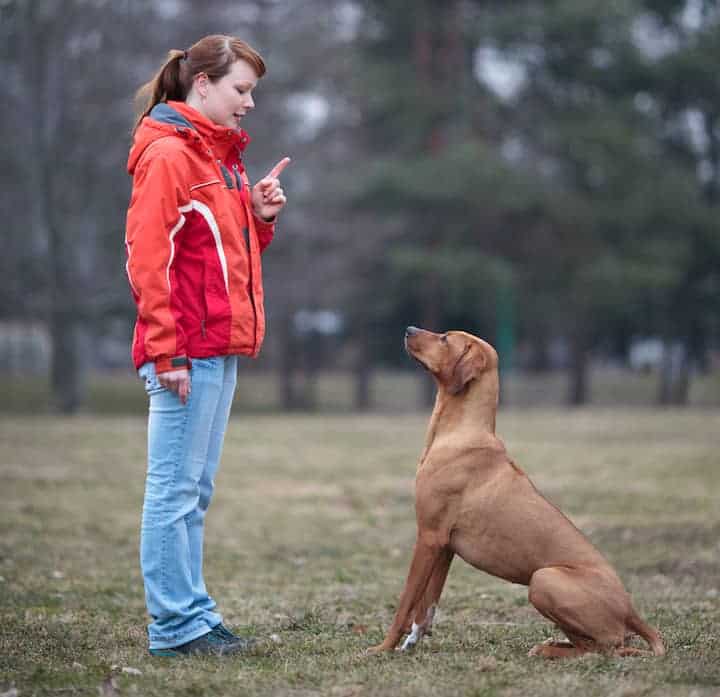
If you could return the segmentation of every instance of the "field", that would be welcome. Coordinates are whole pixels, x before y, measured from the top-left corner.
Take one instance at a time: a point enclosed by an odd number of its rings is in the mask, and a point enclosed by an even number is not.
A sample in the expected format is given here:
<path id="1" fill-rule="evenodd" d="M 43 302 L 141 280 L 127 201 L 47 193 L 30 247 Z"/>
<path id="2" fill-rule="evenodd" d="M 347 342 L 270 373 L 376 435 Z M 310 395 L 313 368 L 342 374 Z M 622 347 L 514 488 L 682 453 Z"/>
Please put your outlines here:
<path id="1" fill-rule="evenodd" d="M 720 693 L 720 410 L 704 410 L 595 409 L 502 410 L 497 428 L 514 458 L 550 499 L 563 508 L 617 567 L 643 616 L 662 631 L 669 651 L 665 659 L 588 657 L 564 662 L 546 662 L 525 656 L 530 646 L 556 633 L 527 603 L 525 588 L 501 582 L 454 561 L 433 635 L 413 654 L 368 658 L 363 649 L 380 641 L 392 617 L 405 576 L 414 537 L 413 479 L 427 414 L 291 416 L 237 414 L 232 421 L 206 533 L 206 579 L 230 626 L 261 640 L 251 655 L 230 659 L 156 659 L 146 654 L 145 614 L 137 548 L 144 473 L 144 420 L 138 416 L 3 416 L 0 425 L 0 487 L 0 695 L 280 695 L 328 697 L 438 695 L 554 697 L 558 694 L 714 697 Z"/>

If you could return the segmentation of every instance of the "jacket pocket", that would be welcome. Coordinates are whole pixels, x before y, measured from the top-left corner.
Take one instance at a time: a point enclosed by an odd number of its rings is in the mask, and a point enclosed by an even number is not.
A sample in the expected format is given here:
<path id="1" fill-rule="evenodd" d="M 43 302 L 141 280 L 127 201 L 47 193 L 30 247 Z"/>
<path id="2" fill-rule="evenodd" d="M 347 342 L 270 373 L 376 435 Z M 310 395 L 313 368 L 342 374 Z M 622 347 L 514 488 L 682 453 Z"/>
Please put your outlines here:
<path id="1" fill-rule="evenodd" d="M 230 324 L 232 313 L 230 299 L 226 288 L 222 269 L 216 255 L 212 253 L 207 255 L 204 261 L 203 274 L 203 315 L 200 328 L 203 340 L 213 343 L 218 340 L 217 332 L 223 324 Z"/>
<path id="2" fill-rule="evenodd" d="M 223 182 L 218 178 L 217 179 L 207 180 L 209 181 L 202 182 L 195 184 L 190 187 L 190 191 L 192 192 L 199 189 L 214 185 L 222 185 Z"/>

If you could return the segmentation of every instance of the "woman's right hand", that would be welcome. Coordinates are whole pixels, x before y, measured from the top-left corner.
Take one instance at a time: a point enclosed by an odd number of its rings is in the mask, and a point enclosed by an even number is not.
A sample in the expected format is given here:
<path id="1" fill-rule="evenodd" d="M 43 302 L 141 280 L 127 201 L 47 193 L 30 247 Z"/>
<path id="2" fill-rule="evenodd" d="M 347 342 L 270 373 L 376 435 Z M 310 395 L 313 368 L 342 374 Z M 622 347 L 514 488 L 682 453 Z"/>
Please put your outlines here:
<path id="1" fill-rule="evenodd" d="M 186 404 L 191 388 L 190 374 L 187 368 L 168 371 L 157 374 L 158 382 L 169 391 L 177 393 L 182 404 Z"/>

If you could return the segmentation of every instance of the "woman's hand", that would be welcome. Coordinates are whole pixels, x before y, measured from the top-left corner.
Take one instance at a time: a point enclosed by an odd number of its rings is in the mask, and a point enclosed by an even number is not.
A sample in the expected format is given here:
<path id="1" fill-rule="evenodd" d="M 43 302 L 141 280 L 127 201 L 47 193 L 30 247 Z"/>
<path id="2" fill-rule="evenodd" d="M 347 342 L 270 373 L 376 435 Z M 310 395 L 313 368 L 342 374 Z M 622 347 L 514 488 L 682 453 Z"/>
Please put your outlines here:
<path id="1" fill-rule="evenodd" d="M 277 215 L 287 202 L 283 190 L 280 186 L 279 175 L 291 161 L 289 157 L 285 157 L 274 166 L 267 175 L 253 186 L 252 191 L 252 203 L 255 214 L 265 220 L 271 220 Z"/>
<path id="2" fill-rule="evenodd" d="M 158 382 L 169 391 L 177 393 L 182 404 L 186 404 L 191 388 L 190 374 L 187 368 L 180 369 L 163 372 L 157 374 Z"/>

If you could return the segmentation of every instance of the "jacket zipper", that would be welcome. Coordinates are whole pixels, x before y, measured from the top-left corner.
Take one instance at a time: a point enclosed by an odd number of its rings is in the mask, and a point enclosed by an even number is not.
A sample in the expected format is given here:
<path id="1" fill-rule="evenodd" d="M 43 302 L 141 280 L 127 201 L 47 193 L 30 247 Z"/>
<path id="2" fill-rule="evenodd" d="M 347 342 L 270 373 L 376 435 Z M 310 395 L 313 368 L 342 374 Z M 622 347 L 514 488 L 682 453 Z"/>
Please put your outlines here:
<path id="1" fill-rule="evenodd" d="M 258 321 L 256 305 L 254 296 L 253 277 L 253 259 L 249 228 L 250 220 L 248 219 L 246 227 L 242 229 L 248 255 L 248 272 L 249 276 L 248 283 L 248 293 L 253 310 L 254 320 L 253 343 L 253 353 L 255 352 L 257 343 L 257 325 Z M 236 182 L 241 204 L 245 210 L 246 218 L 248 215 L 248 209 L 244 204 L 242 197 L 243 182 L 239 172 L 239 168 L 236 162 L 232 167 Z"/>
<path id="2" fill-rule="evenodd" d="M 242 193 L 243 183 L 241 177 L 240 177 L 238 165 L 236 162 L 232 167 L 238 191 Z"/>
<path id="3" fill-rule="evenodd" d="M 257 311 L 254 297 L 253 276 L 253 262 L 250 238 L 249 227 L 244 227 L 243 232 L 248 254 L 248 272 L 249 276 L 248 281 L 248 293 L 253 310 L 254 320 L 253 343 L 253 353 L 255 352 L 257 343 L 257 322 L 258 324 Z"/>
<path id="4" fill-rule="evenodd" d="M 253 286 L 252 251 L 252 245 L 250 242 L 250 220 L 247 220 L 247 227 L 243 227 L 243 235 L 248 254 L 248 293 L 253 310 L 253 354 L 257 347 L 257 309 L 255 306 L 255 290 Z M 240 204 L 245 210 L 245 216 L 248 216 L 248 210 L 242 198 L 242 194 L 243 182 L 237 162 L 233 166 L 233 172 L 240 197 Z"/>
<path id="5" fill-rule="evenodd" d="M 248 219 L 248 227 L 243 228 L 243 234 L 248 255 L 248 272 L 249 276 L 247 289 L 253 311 L 254 324 L 253 339 L 253 353 L 255 353 L 257 345 L 257 326 L 258 322 L 256 305 L 254 295 L 253 281 L 252 250 L 249 233 L 249 226 L 250 222 Z M 239 170 L 238 163 L 232 164 L 236 187 L 240 196 L 240 203 L 243 207 L 247 218 L 249 213 L 248 208 L 244 204 L 242 197 L 243 182 Z M 223 178 L 228 189 L 233 189 L 233 181 L 230 172 L 221 160 L 217 159 Z M 201 331 L 203 338 L 206 338 L 205 320 L 201 320 Z"/>
<path id="6" fill-rule="evenodd" d="M 217 162 L 221 171 L 223 178 L 228 189 L 234 189 L 232 179 L 230 173 L 227 168 L 221 160 L 217 158 Z"/>

